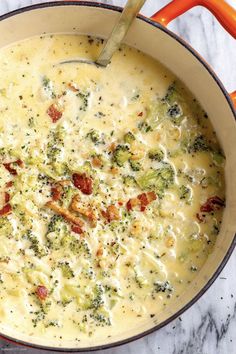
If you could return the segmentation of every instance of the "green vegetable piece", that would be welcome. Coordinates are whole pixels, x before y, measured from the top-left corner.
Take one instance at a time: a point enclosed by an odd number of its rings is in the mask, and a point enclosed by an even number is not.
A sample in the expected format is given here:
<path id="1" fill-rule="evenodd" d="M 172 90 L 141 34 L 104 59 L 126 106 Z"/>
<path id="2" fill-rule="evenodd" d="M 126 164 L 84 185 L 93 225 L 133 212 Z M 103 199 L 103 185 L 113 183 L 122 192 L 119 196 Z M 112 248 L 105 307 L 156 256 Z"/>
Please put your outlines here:
<path id="1" fill-rule="evenodd" d="M 190 153 L 194 153 L 198 152 L 207 151 L 209 150 L 209 146 L 206 141 L 206 139 L 203 135 L 199 135 L 194 139 L 193 143 L 189 146 L 188 147 L 188 152 Z"/>
<path id="2" fill-rule="evenodd" d="M 127 175 L 128 176 L 123 176 L 123 182 L 125 185 L 125 186 L 129 187 L 133 187 L 137 186 L 137 184 L 135 178 L 133 176 Z"/>
<path id="3" fill-rule="evenodd" d="M 113 161 L 120 167 L 122 167 L 129 159 L 131 155 L 130 150 L 129 152 L 129 147 L 125 145 L 118 145 L 115 150 L 113 154 Z"/>
<path id="4" fill-rule="evenodd" d="M 222 166 L 224 164 L 225 158 L 222 152 L 220 151 L 216 152 L 213 152 L 212 155 L 213 161 L 216 166 Z"/>
<path id="5" fill-rule="evenodd" d="M 94 129 L 92 129 L 87 133 L 86 138 L 89 138 L 94 144 L 98 144 L 100 140 L 100 134 Z"/>
<path id="6" fill-rule="evenodd" d="M 151 160 L 155 160 L 159 162 L 163 160 L 164 156 L 164 152 L 160 149 L 156 148 L 158 149 L 153 149 L 149 151 L 148 156 Z"/>
<path id="7" fill-rule="evenodd" d="M 62 274 L 65 278 L 70 279 L 74 277 L 74 273 L 70 266 L 68 262 L 61 262 L 58 264 L 62 271 Z"/>
<path id="8" fill-rule="evenodd" d="M 132 160 L 129 160 L 130 166 L 132 170 L 136 172 L 136 171 L 140 171 L 141 170 L 141 166 L 140 162 Z"/>
<path id="9" fill-rule="evenodd" d="M 152 190 L 156 191 L 156 192 L 160 198 L 162 198 L 165 190 L 166 189 L 174 182 L 174 171 L 170 164 L 165 163 L 161 168 L 157 169 L 152 169 L 152 168 L 148 170 L 136 180 L 139 186 L 142 190 Z"/>
<path id="10" fill-rule="evenodd" d="M 154 291 L 158 293 L 159 292 L 171 292 L 173 291 L 173 287 L 171 285 L 169 281 L 161 282 L 163 281 L 157 281 L 153 283 L 154 287 Z"/>
<path id="11" fill-rule="evenodd" d="M 125 134 L 124 137 L 124 142 L 128 144 L 131 144 L 134 140 L 135 142 L 135 137 L 132 132 L 129 132 Z"/>
<path id="12" fill-rule="evenodd" d="M 185 186 L 186 185 L 181 185 L 179 190 L 180 198 L 181 199 L 185 199 L 186 201 L 190 201 L 189 200 L 191 197 L 191 190 L 190 188 Z"/>
<path id="13" fill-rule="evenodd" d="M 149 123 L 145 121 L 141 121 L 138 125 L 138 129 L 142 132 L 144 133 L 148 133 L 148 132 L 153 130 L 150 124 L 147 124 Z"/>

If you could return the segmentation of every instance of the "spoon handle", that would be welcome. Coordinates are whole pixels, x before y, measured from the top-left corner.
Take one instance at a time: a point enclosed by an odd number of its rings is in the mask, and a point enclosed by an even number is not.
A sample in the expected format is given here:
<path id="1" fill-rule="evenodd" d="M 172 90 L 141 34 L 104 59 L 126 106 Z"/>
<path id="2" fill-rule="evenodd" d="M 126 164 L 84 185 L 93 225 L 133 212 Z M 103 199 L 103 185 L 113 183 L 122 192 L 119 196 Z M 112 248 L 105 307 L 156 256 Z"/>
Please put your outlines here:
<path id="1" fill-rule="evenodd" d="M 123 10 L 119 19 L 107 41 L 106 45 L 105 45 L 95 63 L 102 66 L 107 66 L 110 62 L 113 54 L 119 47 L 120 44 L 124 38 L 128 31 L 128 30 L 134 19 L 146 1 L 147 0 L 128 0 Z"/>

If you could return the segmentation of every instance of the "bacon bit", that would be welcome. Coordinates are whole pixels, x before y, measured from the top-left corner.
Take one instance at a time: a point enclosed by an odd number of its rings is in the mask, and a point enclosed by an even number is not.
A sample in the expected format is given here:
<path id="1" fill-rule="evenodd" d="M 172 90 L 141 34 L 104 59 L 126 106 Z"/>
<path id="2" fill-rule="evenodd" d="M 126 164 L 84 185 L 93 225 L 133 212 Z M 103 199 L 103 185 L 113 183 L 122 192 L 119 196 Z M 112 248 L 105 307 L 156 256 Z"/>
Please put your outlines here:
<path id="1" fill-rule="evenodd" d="M 4 196 L 5 203 L 8 203 L 10 199 L 10 194 L 6 192 L 5 191 Z"/>
<path id="2" fill-rule="evenodd" d="M 112 205 L 108 206 L 108 207 L 106 211 L 102 210 L 101 213 L 104 218 L 107 219 L 108 222 L 110 222 L 114 220 L 119 220 L 120 218 L 120 216 L 119 211 L 115 205 Z"/>
<path id="3" fill-rule="evenodd" d="M 88 218 L 90 222 L 92 227 L 96 227 L 97 223 L 97 219 L 96 216 L 91 207 L 86 207 L 86 208 L 80 205 L 81 201 L 80 200 L 80 195 L 78 194 L 72 198 L 72 203 L 71 201 L 70 207 L 72 210 L 77 212 Z"/>
<path id="4" fill-rule="evenodd" d="M 143 112 L 141 112 L 137 114 L 139 115 L 137 116 L 142 117 L 143 116 Z"/>
<path id="5" fill-rule="evenodd" d="M 92 191 L 93 186 L 92 184 L 92 180 L 89 176 L 88 178 L 85 173 L 82 174 L 74 173 L 72 176 L 73 183 L 76 188 L 77 188 L 83 193 L 87 195 L 93 194 L 92 193 L 93 189 Z"/>
<path id="6" fill-rule="evenodd" d="M 70 212 L 66 209 L 58 205 L 53 201 L 48 201 L 45 206 L 52 210 L 56 213 L 60 215 L 66 219 L 64 220 L 66 220 L 71 223 L 81 227 L 85 224 L 84 223 L 81 219 Z"/>
<path id="7" fill-rule="evenodd" d="M 200 207 L 200 211 L 203 212 L 208 212 L 206 213 L 213 211 L 218 210 L 225 206 L 225 204 L 223 200 L 217 196 L 213 196 L 213 197 L 208 198 L 206 202 Z"/>
<path id="8" fill-rule="evenodd" d="M 51 196 L 53 201 L 56 201 L 60 199 L 62 195 L 63 192 L 62 187 L 63 186 L 61 186 L 55 185 L 57 186 L 52 186 L 51 191 Z"/>
<path id="9" fill-rule="evenodd" d="M 122 201 L 118 201 L 118 205 L 121 206 L 123 206 L 123 202 Z"/>
<path id="10" fill-rule="evenodd" d="M 205 215 L 201 213 L 197 213 L 196 216 L 196 217 L 200 223 L 204 223 L 206 220 L 205 219 Z"/>
<path id="11" fill-rule="evenodd" d="M 139 205 L 140 207 L 140 211 L 143 212 L 144 212 L 148 204 L 157 199 L 157 197 L 155 193 L 153 192 L 149 192 L 147 193 L 143 193 L 137 196 L 137 198 L 132 198 L 127 202 L 126 206 L 128 211 L 132 210 L 134 207 Z"/>
<path id="12" fill-rule="evenodd" d="M 102 167 L 103 164 L 102 163 L 101 159 L 98 157 L 93 157 L 92 162 L 93 167 L 98 167 L 98 168 Z"/>
<path id="13" fill-rule="evenodd" d="M 13 186 L 13 181 L 10 181 L 6 183 L 6 188 L 9 188 Z"/>
<path id="14" fill-rule="evenodd" d="M 110 170 L 111 174 L 114 175 L 118 174 L 119 170 L 118 168 L 114 167 L 113 166 Z"/>
<path id="15" fill-rule="evenodd" d="M 12 208 L 10 204 L 6 204 L 1 210 L 0 208 L 0 216 L 5 216 L 11 213 L 12 212 Z"/>
<path id="16" fill-rule="evenodd" d="M 23 167 L 23 163 L 22 160 L 18 159 L 18 160 L 8 163 L 3 163 L 4 166 L 8 171 L 11 175 L 17 175 L 17 172 L 15 168 L 11 168 L 13 167 L 10 165 L 15 164 L 16 164 L 20 167 L 22 168 Z"/>
<path id="17" fill-rule="evenodd" d="M 74 92 L 78 92 L 79 90 L 79 89 L 75 87 L 74 83 L 69 83 L 68 86 L 69 89 Z"/>
<path id="18" fill-rule="evenodd" d="M 40 285 L 38 286 L 37 286 L 36 290 L 36 294 L 39 299 L 41 300 L 45 300 L 48 296 L 48 290 L 45 286 L 41 285 Z"/>
<path id="19" fill-rule="evenodd" d="M 138 200 L 139 198 L 140 204 L 140 211 L 143 212 L 144 212 L 146 208 L 149 203 L 146 193 L 143 193 L 137 196 Z"/>
<path id="20" fill-rule="evenodd" d="M 53 123 L 57 122 L 62 116 L 62 112 L 60 112 L 57 108 L 55 104 L 51 104 L 53 105 L 50 105 L 47 111 L 47 113 L 50 117 L 51 118 Z"/>
<path id="21" fill-rule="evenodd" d="M 103 254 L 103 248 L 101 247 L 97 250 L 96 255 L 96 256 L 101 257 Z"/>
<path id="22" fill-rule="evenodd" d="M 17 173 L 16 169 L 15 169 L 11 167 L 11 163 L 3 163 L 4 166 L 8 171 L 11 175 L 17 175 Z"/>
<path id="23" fill-rule="evenodd" d="M 24 166 L 24 164 L 22 160 L 19 159 L 14 162 L 15 163 L 20 167 L 23 168 Z"/>
<path id="24" fill-rule="evenodd" d="M 109 145 L 108 150 L 108 151 L 113 152 L 114 152 L 114 151 L 116 148 L 116 144 L 117 143 L 113 142 Z"/>
<path id="25" fill-rule="evenodd" d="M 71 228 L 72 231 L 78 234 L 82 234 L 83 232 L 82 228 L 80 226 L 76 225 L 72 225 Z"/>

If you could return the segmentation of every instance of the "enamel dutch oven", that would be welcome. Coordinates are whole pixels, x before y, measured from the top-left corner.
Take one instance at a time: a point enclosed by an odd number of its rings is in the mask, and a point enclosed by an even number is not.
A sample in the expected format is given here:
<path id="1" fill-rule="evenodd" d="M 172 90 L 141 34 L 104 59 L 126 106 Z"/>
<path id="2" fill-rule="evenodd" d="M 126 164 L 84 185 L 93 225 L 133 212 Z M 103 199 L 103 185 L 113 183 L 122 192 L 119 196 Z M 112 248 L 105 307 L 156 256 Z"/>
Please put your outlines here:
<path id="1" fill-rule="evenodd" d="M 232 253 L 236 242 L 235 232 L 236 228 L 236 185 L 235 181 L 236 167 L 236 152 L 234 148 L 236 140 L 236 92 L 229 94 L 216 75 L 205 61 L 184 41 L 166 28 L 168 23 L 192 7 L 199 5 L 208 8 L 231 35 L 236 39 L 236 11 L 222 0 L 175 0 L 150 18 L 138 16 L 128 34 L 125 41 L 128 45 L 135 47 L 160 61 L 185 83 L 208 113 L 226 156 L 225 176 L 226 180 L 226 206 L 221 229 L 214 250 L 196 278 L 186 291 L 171 308 L 167 308 L 158 318 L 158 322 L 154 324 L 151 319 L 141 327 L 126 328 L 124 318 L 124 330 L 111 338 L 94 342 L 91 338 L 86 345 L 77 347 L 70 343 L 65 343 L 64 348 L 59 348 L 57 343 L 41 338 L 40 341 L 28 336 L 17 333 L 5 328 L 0 328 L 2 337 L 18 344 L 49 350 L 70 351 L 83 351 L 103 349 L 132 341 L 150 333 L 164 326 L 182 313 L 200 298 L 218 276 Z M 4 46 L 31 36 L 47 33 L 77 33 L 107 38 L 121 11 L 121 8 L 102 4 L 82 1 L 58 1 L 27 7 L 0 17 L 0 46 Z"/>

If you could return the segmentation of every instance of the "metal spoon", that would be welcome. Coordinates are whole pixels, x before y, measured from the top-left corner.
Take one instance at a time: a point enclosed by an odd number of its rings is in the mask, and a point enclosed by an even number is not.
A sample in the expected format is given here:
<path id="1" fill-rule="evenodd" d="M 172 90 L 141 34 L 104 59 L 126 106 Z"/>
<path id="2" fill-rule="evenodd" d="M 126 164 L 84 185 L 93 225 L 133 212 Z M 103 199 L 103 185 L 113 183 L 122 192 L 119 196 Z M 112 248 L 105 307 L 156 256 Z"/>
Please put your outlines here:
<path id="1" fill-rule="evenodd" d="M 73 59 L 60 62 L 60 64 L 76 63 L 80 63 L 93 64 L 99 66 L 105 67 L 109 64 L 114 53 L 119 47 L 121 43 L 128 31 L 131 25 L 142 7 L 147 0 L 128 0 L 122 12 L 118 21 L 114 27 L 108 39 L 97 60 L 93 61 L 85 59 Z"/>

